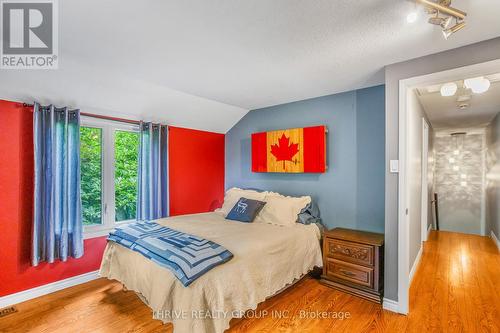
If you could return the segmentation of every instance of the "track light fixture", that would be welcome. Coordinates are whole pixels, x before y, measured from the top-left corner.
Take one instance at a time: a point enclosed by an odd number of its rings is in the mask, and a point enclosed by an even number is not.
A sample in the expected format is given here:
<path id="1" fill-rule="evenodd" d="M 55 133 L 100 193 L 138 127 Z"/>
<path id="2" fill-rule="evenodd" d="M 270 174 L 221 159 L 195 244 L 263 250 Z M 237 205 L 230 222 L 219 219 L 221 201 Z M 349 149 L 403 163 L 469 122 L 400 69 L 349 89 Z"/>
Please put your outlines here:
<path id="1" fill-rule="evenodd" d="M 440 28 L 446 29 L 448 28 L 452 20 L 452 18 L 453 17 L 449 16 L 443 20 L 440 26 L 442 27 Z"/>
<path id="2" fill-rule="evenodd" d="M 445 28 L 442 32 L 445 39 L 448 39 L 449 37 L 449 36 L 465 27 L 466 23 L 464 22 L 457 23 L 455 25 L 450 28 L 446 29 Z"/>
<path id="3" fill-rule="evenodd" d="M 451 0 L 414 0 L 419 4 L 423 5 L 426 12 L 431 16 L 428 20 L 429 23 L 441 27 L 444 38 L 447 39 L 454 33 L 464 28 L 466 24 L 464 20 L 467 15 L 467 13 L 455 8 L 451 7 Z M 455 21 L 455 26 L 449 27 L 454 17 Z M 411 23 L 416 20 L 407 20 Z"/>

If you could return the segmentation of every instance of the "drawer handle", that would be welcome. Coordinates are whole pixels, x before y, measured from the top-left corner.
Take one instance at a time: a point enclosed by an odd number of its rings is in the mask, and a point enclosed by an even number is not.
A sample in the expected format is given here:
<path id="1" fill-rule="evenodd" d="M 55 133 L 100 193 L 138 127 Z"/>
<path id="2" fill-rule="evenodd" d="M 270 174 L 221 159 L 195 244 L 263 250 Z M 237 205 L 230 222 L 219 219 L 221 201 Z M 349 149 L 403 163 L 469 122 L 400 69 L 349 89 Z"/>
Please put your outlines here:
<path id="1" fill-rule="evenodd" d="M 344 270 L 342 269 L 340 269 L 340 272 L 345 275 L 348 276 L 354 276 L 355 274 L 353 272 Z"/>

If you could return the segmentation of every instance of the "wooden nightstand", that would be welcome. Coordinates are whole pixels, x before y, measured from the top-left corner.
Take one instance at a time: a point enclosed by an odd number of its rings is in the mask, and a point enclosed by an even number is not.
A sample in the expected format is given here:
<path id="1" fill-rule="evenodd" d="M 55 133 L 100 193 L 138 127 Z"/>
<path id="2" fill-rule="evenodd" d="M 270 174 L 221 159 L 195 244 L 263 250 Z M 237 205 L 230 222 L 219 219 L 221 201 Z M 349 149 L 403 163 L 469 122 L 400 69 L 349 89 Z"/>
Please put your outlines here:
<path id="1" fill-rule="evenodd" d="M 375 233 L 339 228 L 332 229 L 334 230 L 325 231 L 323 241 L 323 273 L 320 281 L 324 284 L 346 292 L 378 303 L 382 303 L 383 292 L 384 250 L 384 235 Z"/>

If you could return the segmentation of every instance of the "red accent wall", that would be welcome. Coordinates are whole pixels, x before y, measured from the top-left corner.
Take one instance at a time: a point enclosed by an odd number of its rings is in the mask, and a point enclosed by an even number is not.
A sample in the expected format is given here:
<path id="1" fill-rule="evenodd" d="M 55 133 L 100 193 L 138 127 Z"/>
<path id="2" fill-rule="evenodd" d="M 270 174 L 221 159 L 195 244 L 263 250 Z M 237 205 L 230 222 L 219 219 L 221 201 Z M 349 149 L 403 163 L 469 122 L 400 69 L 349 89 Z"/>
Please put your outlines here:
<path id="1" fill-rule="evenodd" d="M 102 256 L 106 243 L 106 237 L 84 240 L 85 253 L 82 258 L 31 267 L 30 263 L 31 251 L 31 235 L 33 196 L 33 152 L 32 113 L 19 103 L 0 100 L 0 283 L 0 297 L 99 269 Z M 210 211 L 220 206 L 224 196 L 224 135 L 195 130 L 170 127 L 169 137 L 170 199 L 171 215 L 175 215 Z"/>
<path id="2" fill-rule="evenodd" d="M 224 134 L 174 127 L 169 127 L 169 181 L 170 203 L 170 216 L 212 211 L 222 205 L 224 194 L 224 176 L 225 138 Z"/>
<path id="3" fill-rule="evenodd" d="M 1 265 L 0 276 L 0 296 L 3 296 L 99 269 L 102 255 L 106 242 L 105 237 L 84 240 L 85 252 L 84 257 L 77 259 L 71 259 L 66 262 L 57 262 L 53 264 L 42 264 L 36 267 L 30 266 L 31 250 L 31 236 L 33 193 L 33 153 L 32 112 L 24 109 L 22 104 L 0 100 L 0 245 L 0 261 Z"/>

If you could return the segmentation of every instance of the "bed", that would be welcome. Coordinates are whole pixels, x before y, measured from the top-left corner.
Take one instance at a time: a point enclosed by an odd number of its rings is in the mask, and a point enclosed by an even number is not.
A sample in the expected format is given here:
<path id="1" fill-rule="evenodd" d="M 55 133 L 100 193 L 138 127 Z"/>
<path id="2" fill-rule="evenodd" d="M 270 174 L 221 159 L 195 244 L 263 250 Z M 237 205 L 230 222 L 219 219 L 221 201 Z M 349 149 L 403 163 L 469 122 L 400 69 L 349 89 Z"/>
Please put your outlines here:
<path id="1" fill-rule="evenodd" d="M 292 226 L 282 226 L 265 223 L 243 223 L 226 220 L 221 212 L 206 213 L 180 216 L 156 220 L 157 223 L 179 231 L 205 238 L 221 245 L 233 253 L 234 257 L 229 261 L 212 269 L 186 287 L 169 271 L 138 253 L 109 241 L 104 253 L 100 271 L 101 276 L 120 281 L 127 289 L 135 291 L 139 296 L 153 311 L 154 317 L 166 323 L 173 322 L 175 332 L 222 332 L 228 328 L 231 319 L 241 317 L 247 310 L 256 309 L 257 304 L 274 295 L 300 278 L 316 266 L 322 266 L 322 259 L 319 241 L 320 231 L 316 224 L 305 225 L 298 223 Z"/>

